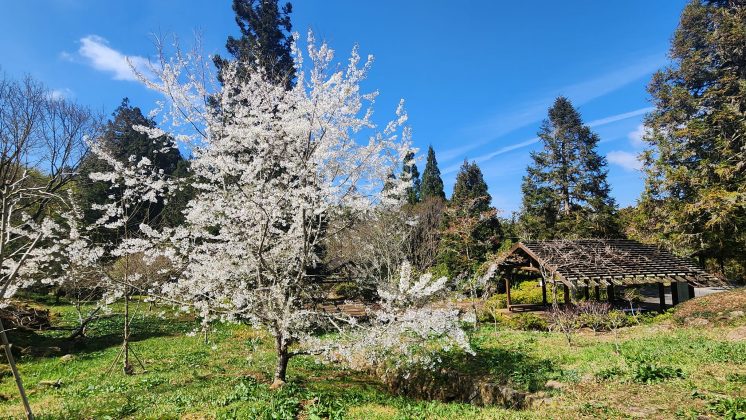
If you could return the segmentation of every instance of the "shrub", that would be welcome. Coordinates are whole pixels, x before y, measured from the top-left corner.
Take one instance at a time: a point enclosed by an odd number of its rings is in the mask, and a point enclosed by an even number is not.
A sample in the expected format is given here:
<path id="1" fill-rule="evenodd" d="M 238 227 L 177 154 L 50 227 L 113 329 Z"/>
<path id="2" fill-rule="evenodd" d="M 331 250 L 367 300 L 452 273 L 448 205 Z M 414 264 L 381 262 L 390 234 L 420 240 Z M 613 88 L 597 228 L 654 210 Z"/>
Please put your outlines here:
<path id="1" fill-rule="evenodd" d="M 496 294 L 491 296 L 485 301 L 484 306 L 486 310 L 494 311 L 498 309 L 502 309 L 506 308 L 507 304 L 507 294 Z"/>
<path id="2" fill-rule="evenodd" d="M 514 304 L 541 304 L 543 301 L 542 290 L 537 281 L 536 280 L 525 281 L 515 284 L 511 288 L 511 302 Z M 487 299 L 484 304 L 482 313 L 480 315 L 480 321 L 494 321 L 494 315 L 500 309 L 505 309 L 507 306 L 507 294 L 503 293 L 494 294 Z M 564 303 L 564 297 L 561 293 L 558 297 L 558 303 Z M 551 302 L 551 293 L 549 289 L 547 299 Z"/>
<path id="3" fill-rule="evenodd" d="M 577 309 L 579 316 L 579 326 L 591 328 L 594 332 L 603 331 L 607 331 L 611 329 L 609 314 L 611 307 L 608 303 L 593 301 L 584 301 L 577 304 Z"/>
<path id="4" fill-rule="evenodd" d="M 666 312 L 662 313 L 649 312 L 636 315 L 635 318 L 638 324 L 649 325 L 671 320 L 673 320 L 673 314 L 674 308 L 669 308 Z"/>
<path id="5" fill-rule="evenodd" d="M 542 290 L 537 281 L 524 281 L 511 288 L 511 299 L 512 303 L 523 304 L 541 304 L 543 300 L 542 295 Z"/>
<path id="6" fill-rule="evenodd" d="M 540 316 L 532 313 L 527 313 L 523 314 L 520 314 L 512 318 L 512 323 L 514 328 L 521 330 L 530 331 L 548 331 L 548 324 L 546 320 Z"/>
<path id="7" fill-rule="evenodd" d="M 572 344 L 572 336 L 579 326 L 579 314 L 576 308 L 572 306 L 568 306 L 566 307 L 553 307 L 550 313 L 550 323 L 552 330 L 558 331 L 564 334 L 567 340 L 569 346 Z"/>

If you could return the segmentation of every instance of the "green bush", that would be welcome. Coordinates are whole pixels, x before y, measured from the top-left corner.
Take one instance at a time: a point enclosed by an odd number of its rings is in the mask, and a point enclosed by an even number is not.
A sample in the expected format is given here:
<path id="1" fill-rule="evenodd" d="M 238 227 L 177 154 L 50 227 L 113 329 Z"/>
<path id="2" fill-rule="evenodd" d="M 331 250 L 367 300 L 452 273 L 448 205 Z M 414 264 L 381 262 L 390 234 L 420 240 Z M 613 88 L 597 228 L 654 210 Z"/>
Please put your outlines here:
<path id="1" fill-rule="evenodd" d="M 671 320 L 675 319 L 674 318 L 673 313 L 675 308 L 671 308 L 663 313 L 659 313 L 651 312 L 643 313 L 635 316 L 637 323 L 645 325 L 649 325 Z"/>
<path id="2" fill-rule="evenodd" d="M 511 302 L 517 304 L 541 304 L 543 301 L 542 294 L 542 290 L 537 281 L 524 281 L 511 288 Z M 550 294 L 548 289 L 548 300 L 552 300 Z"/>
<path id="3" fill-rule="evenodd" d="M 547 321 L 543 318 L 533 313 L 524 313 L 516 316 L 512 318 L 512 323 L 514 328 L 516 329 L 528 331 L 548 331 L 548 325 Z"/>
<path id="4" fill-rule="evenodd" d="M 525 281 L 515 284 L 511 288 L 511 303 L 516 304 L 541 304 L 543 301 L 542 290 L 537 281 L 536 280 Z M 483 309 L 479 315 L 479 318 L 481 322 L 494 321 L 494 314 L 500 309 L 505 309 L 507 306 L 507 294 L 503 293 L 494 294 L 487 299 L 483 305 Z M 564 296 L 561 292 L 558 296 L 558 303 L 564 303 Z M 552 301 L 551 290 L 549 287 L 547 293 L 548 302 Z"/>

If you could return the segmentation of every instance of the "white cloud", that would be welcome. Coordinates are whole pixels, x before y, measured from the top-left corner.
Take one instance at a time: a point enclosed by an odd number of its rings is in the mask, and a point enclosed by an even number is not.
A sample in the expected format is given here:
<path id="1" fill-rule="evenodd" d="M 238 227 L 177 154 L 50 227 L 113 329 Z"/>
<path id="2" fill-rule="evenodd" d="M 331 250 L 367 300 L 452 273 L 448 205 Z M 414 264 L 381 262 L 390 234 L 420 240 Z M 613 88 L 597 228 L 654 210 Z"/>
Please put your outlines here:
<path id="1" fill-rule="evenodd" d="M 650 133 L 650 129 L 646 127 L 642 124 L 641 124 L 636 127 L 636 129 L 628 134 L 628 137 L 632 145 L 637 148 L 642 148 L 645 146 L 645 142 L 643 139 L 643 137 Z"/>
<path id="2" fill-rule="evenodd" d="M 73 92 L 71 89 L 67 88 L 63 88 L 61 89 L 54 89 L 49 92 L 49 97 L 54 100 L 58 100 L 72 97 L 73 96 Z"/>
<path id="3" fill-rule="evenodd" d="M 524 147 L 537 143 L 539 140 L 538 136 L 527 140 L 502 147 L 492 152 L 479 156 L 474 159 L 477 163 L 481 163 L 490 160 L 495 157 L 516 149 Z M 610 116 L 595 120 L 586 125 L 593 127 L 598 127 L 602 126 L 626 119 L 632 118 L 649 112 L 651 108 L 647 107 L 640 109 L 631 111 Z M 443 172 L 446 174 L 449 173 L 454 172 L 460 168 L 461 164 L 460 163 L 446 167 Z"/>
<path id="4" fill-rule="evenodd" d="M 443 162 L 462 157 L 467 152 L 490 142 L 503 135 L 532 123 L 539 121 L 546 116 L 547 109 L 551 106 L 555 98 L 559 95 L 567 96 L 575 106 L 579 106 L 617 90 L 652 73 L 666 63 L 666 55 L 662 53 L 645 57 L 630 65 L 592 78 L 575 84 L 566 86 L 547 92 L 547 96 L 542 99 L 533 100 L 506 112 L 502 111 L 496 116 L 483 121 L 472 126 L 467 129 L 468 135 L 479 139 L 468 144 L 438 152 L 438 157 Z M 600 120 L 592 121 L 589 125 L 594 126 L 617 121 L 646 113 L 653 109 L 649 107 L 607 118 L 618 118 L 607 122 Z"/>
<path id="5" fill-rule="evenodd" d="M 638 158 L 637 154 L 629 152 L 623 151 L 610 151 L 606 156 L 608 161 L 621 167 L 628 171 L 639 171 L 642 167 L 642 163 Z"/>
<path id="6" fill-rule="evenodd" d="M 68 52 L 64 51 L 63 51 L 59 53 L 59 58 L 65 61 L 73 62 L 76 60 L 75 59 L 74 55 Z"/>
<path id="7" fill-rule="evenodd" d="M 475 162 L 480 163 L 487 161 L 499 155 L 501 155 L 510 151 L 531 145 L 538 142 L 540 139 L 537 137 L 536 137 L 517 143 L 505 146 L 487 154 L 479 156 L 474 159 Z M 455 164 L 445 168 L 443 172 L 447 174 L 454 172 L 460 168 L 461 164 Z"/>
<path id="8" fill-rule="evenodd" d="M 646 107 L 640 109 L 607 117 L 591 121 L 587 125 L 590 127 L 594 127 L 601 126 L 615 122 L 631 118 L 648 113 L 654 109 L 653 107 Z"/>
<path id="9" fill-rule="evenodd" d="M 81 45 L 77 53 L 94 69 L 106 72 L 111 73 L 115 80 L 119 80 L 136 81 L 137 79 L 133 71 L 132 66 L 139 72 L 147 72 L 148 60 L 140 56 L 128 56 L 115 49 L 111 48 L 107 40 L 97 35 L 90 35 L 80 39 Z M 68 53 L 63 53 L 63 57 L 67 54 Z"/>

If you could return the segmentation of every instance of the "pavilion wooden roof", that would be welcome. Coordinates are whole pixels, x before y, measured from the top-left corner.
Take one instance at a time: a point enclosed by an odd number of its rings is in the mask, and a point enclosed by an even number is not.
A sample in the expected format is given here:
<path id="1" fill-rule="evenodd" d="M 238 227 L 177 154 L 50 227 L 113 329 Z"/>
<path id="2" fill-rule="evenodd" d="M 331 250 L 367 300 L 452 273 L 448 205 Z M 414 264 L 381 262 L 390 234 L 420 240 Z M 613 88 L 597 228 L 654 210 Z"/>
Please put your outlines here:
<path id="1" fill-rule="evenodd" d="M 723 281 L 699 268 L 690 261 L 676 256 L 669 252 L 653 245 L 647 245 L 632 240 L 610 239 L 587 239 L 583 240 L 562 240 L 519 242 L 513 246 L 509 252 L 498 264 L 503 269 L 514 269 L 553 274 L 556 279 L 572 287 L 587 286 L 627 285 L 657 283 L 685 282 L 698 287 L 724 285 Z"/>

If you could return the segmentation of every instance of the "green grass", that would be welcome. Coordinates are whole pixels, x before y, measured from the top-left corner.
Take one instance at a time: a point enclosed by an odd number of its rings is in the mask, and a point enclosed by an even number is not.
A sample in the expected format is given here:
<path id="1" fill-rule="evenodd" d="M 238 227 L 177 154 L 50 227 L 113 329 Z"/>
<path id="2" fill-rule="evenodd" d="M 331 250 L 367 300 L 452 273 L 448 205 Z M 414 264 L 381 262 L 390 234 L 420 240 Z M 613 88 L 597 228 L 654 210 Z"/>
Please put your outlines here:
<path id="1" fill-rule="evenodd" d="M 37 348 L 21 356 L 18 363 L 38 418 L 335 418 L 387 419 L 474 418 L 556 418 L 695 417 L 700 414 L 726 417 L 741 410 L 746 403 L 746 343 L 724 340 L 729 327 L 689 328 L 666 321 L 622 329 L 616 342 L 613 334 L 579 333 L 571 348 L 560 334 L 502 329 L 496 332 L 489 324 L 472 334 L 477 356 L 447 355 L 442 363 L 465 374 L 484 375 L 523 391 L 543 393 L 544 401 L 529 410 L 516 411 L 497 407 L 475 407 L 467 404 L 419 401 L 392 394 L 374 377 L 318 363 L 311 357 L 300 357 L 290 361 L 288 385 L 279 391 L 268 390 L 274 363 L 271 339 L 243 325 L 218 325 L 205 345 L 201 336 L 186 335 L 198 325 L 193 319 L 167 311 L 164 318 L 157 316 L 164 308 L 150 310 L 142 303 L 133 326 L 133 348 L 148 370 L 129 377 L 122 374 L 120 365 L 109 369 L 119 350 L 122 319 L 116 315 L 92 324 L 88 338 L 71 343 L 64 339 L 68 331 L 10 332 L 15 346 Z M 23 413 L 11 376 L 0 377 L 0 417 L 20 418 Z M 69 305 L 44 302 L 54 315 L 54 326 L 72 326 L 75 314 Z M 564 384 L 560 390 L 544 389 L 548 379 Z M 42 385 L 42 381 L 59 381 L 59 388 Z M 60 355 L 73 354 L 73 360 L 61 361 Z"/>

